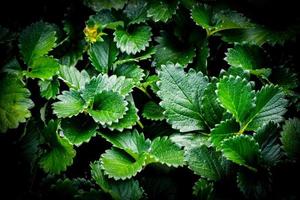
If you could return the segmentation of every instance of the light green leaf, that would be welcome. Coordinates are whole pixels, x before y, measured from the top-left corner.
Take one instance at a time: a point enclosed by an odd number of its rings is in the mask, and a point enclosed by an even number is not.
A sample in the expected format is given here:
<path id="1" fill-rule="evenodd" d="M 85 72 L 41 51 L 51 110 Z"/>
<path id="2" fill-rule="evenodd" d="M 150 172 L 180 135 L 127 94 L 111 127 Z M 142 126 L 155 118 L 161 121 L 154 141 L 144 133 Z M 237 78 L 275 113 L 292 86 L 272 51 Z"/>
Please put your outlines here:
<path id="1" fill-rule="evenodd" d="M 106 174 L 110 177 L 114 178 L 116 180 L 122 179 L 123 180 L 130 178 L 134 176 L 139 172 L 140 172 L 145 164 L 146 158 L 146 154 L 142 154 L 136 159 L 133 158 L 129 155 L 125 153 L 121 150 L 114 148 L 108 150 L 107 149 L 105 153 L 101 155 L 101 163 L 105 173 Z"/>
<path id="2" fill-rule="evenodd" d="M 93 120 L 89 117 L 83 114 L 81 114 L 75 117 L 62 119 L 61 124 L 61 128 L 64 136 L 73 144 L 79 146 L 84 142 L 88 142 L 91 138 L 92 137 L 96 135 L 97 124 L 95 124 Z"/>
<path id="3" fill-rule="evenodd" d="M 92 116 L 95 121 L 98 122 L 103 125 L 106 124 L 110 125 L 114 122 L 118 122 L 119 119 L 123 118 L 127 110 L 127 104 L 128 104 L 124 97 L 123 97 L 119 94 L 115 92 L 109 91 L 103 91 L 100 93 L 96 94 L 94 98 L 93 107 L 88 109 L 88 112 L 90 116 Z"/>
<path id="4" fill-rule="evenodd" d="M 164 114 L 163 116 L 164 109 L 158 105 L 154 102 L 152 101 L 150 101 L 145 104 L 143 109 L 142 116 L 147 119 L 156 121 L 159 120 L 163 120 L 164 118 Z"/>
<path id="5" fill-rule="evenodd" d="M 229 164 L 224 157 L 222 157 L 221 153 L 216 151 L 212 148 L 210 148 L 204 145 L 201 146 L 188 149 L 185 156 L 188 164 L 188 167 L 197 174 L 210 180 L 218 181 L 219 180 L 223 178 L 226 174 L 228 170 Z"/>
<path id="6" fill-rule="evenodd" d="M 214 186 L 213 182 L 210 182 L 205 179 L 201 178 L 194 184 L 193 189 L 193 195 L 197 197 L 197 199 L 206 200 L 211 200 L 215 199 L 214 190 Z"/>
<path id="7" fill-rule="evenodd" d="M 255 105 L 255 94 L 253 90 L 251 88 L 251 84 L 244 79 L 243 80 L 240 76 L 234 77 L 230 75 L 229 77 L 226 76 L 221 79 L 217 85 L 217 92 L 218 98 L 221 104 L 227 111 L 231 113 L 242 126 L 246 124 L 250 114 L 249 110 L 252 110 Z"/>
<path id="8" fill-rule="evenodd" d="M 54 26 L 51 25 L 47 23 L 41 21 L 33 24 L 25 28 L 21 33 L 19 39 L 19 46 L 22 57 L 26 64 L 31 66 L 34 60 L 40 57 L 45 55 L 55 47 L 56 43 L 56 32 Z"/>
<path id="9" fill-rule="evenodd" d="M 117 46 L 122 52 L 126 52 L 128 54 L 135 54 L 139 52 L 143 51 L 149 46 L 149 42 L 151 41 L 152 32 L 151 31 L 151 27 L 143 25 L 144 26 L 135 26 L 131 28 L 128 30 L 120 29 L 122 28 L 118 29 L 114 32 L 114 42 L 115 40 Z"/>
<path id="10" fill-rule="evenodd" d="M 161 138 L 159 137 L 155 139 L 152 142 L 150 150 L 151 157 L 153 156 L 156 162 L 157 162 L 168 165 L 168 166 L 172 166 L 176 167 L 181 166 L 184 164 L 184 151 L 169 139 L 167 137 L 163 137 Z"/>
<path id="11" fill-rule="evenodd" d="M 114 73 L 115 74 L 118 76 L 125 76 L 127 78 L 131 78 L 133 80 L 134 84 L 138 84 L 143 79 L 144 75 L 145 77 L 144 70 L 140 68 L 140 66 L 134 63 L 125 63 L 127 64 L 118 65 L 115 70 Z"/>
<path id="12" fill-rule="evenodd" d="M 178 129 L 182 132 L 186 132 L 198 130 L 203 130 L 207 129 L 207 125 L 200 111 L 199 106 L 199 102 L 208 83 L 207 77 L 203 76 L 201 72 L 197 73 L 191 68 L 188 73 L 185 73 L 182 66 L 178 65 L 169 64 L 167 65 L 163 65 L 162 69 L 159 73 L 160 82 L 158 83 L 159 89 L 158 96 L 163 100 L 159 103 L 165 110 L 164 114 L 167 120 L 167 122 L 171 124 L 174 129 Z"/>
<path id="13" fill-rule="evenodd" d="M 231 75 L 235 77 L 239 76 L 240 77 L 243 79 L 245 79 L 249 81 L 250 79 L 250 71 L 242 69 L 242 68 L 230 66 L 227 70 L 228 71 L 226 71 L 222 69 L 221 69 L 219 77 L 220 78 L 227 76 L 230 76 Z"/>
<path id="14" fill-rule="evenodd" d="M 9 75 L 0 77 L 0 89 L 1 93 L 0 98 L 0 132 L 3 133 L 10 129 L 19 127 L 19 123 L 25 122 L 27 117 L 28 119 L 31 115 L 30 109 L 34 106 L 33 102 L 30 98 L 30 92 L 22 83 L 17 77 Z"/>
<path id="15" fill-rule="evenodd" d="M 147 5 L 148 5 L 147 1 L 141 0 L 130 0 L 126 6 L 124 10 L 124 12 L 126 15 L 130 20 L 130 24 L 138 24 L 146 21 L 147 19 L 147 12 L 148 8 Z"/>
<path id="16" fill-rule="evenodd" d="M 85 70 L 83 70 L 80 72 L 77 68 L 73 67 L 70 67 L 62 65 L 60 68 L 59 74 L 59 78 L 63 80 L 70 88 L 73 88 L 77 90 L 82 89 L 84 88 L 86 83 L 89 82 L 90 78 L 88 74 Z"/>
<path id="17" fill-rule="evenodd" d="M 192 148 L 198 147 L 204 145 L 210 147 L 211 145 L 210 140 L 209 142 L 209 137 L 203 134 L 191 133 L 181 134 L 183 133 L 175 133 L 177 134 L 172 134 L 169 138 L 171 141 L 180 147 L 184 147 L 185 150 Z"/>
<path id="18" fill-rule="evenodd" d="M 34 59 L 31 63 L 32 63 L 29 67 L 30 70 L 26 73 L 27 76 L 33 78 L 49 79 L 58 72 L 60 65 L 57 60 L 51 57 L 46 56 L 44 57 L 39 57 Z"/>
<path id="19" fill-rule="evenodd" d="M 162 21 L 163 22 L 167 22 L 176 12 L 177 7 L 178 3 L 177 0 L 167 1 L 163 0 L 159 0 L 157 1 L 151 1 L 150 5 L 149 3 L 149 8 L 147 11 L 147 17 L 151 17 L 152 18 L 154 22 Z"/>
<path id="20" fill-rule="evenodd" d="M 290 158 L 299 158 L 300 156 L 300 121 L 298 118 L 294 118 L 292 119 L 286 120 L 284 126 L 283 124 L 283 129 L 281 132 L 281 141 L 283 146 L 282 146 L 284 150 Z"/>
<path id="21" fill-rule="evenodd" d="M 223 155 L 229 160 L 240 165 L 242 165 L 252 170 L 256 171 L 255 167 L 261 156 L 261 151 L 260 151 L 258 143 L 250 136 L 244 135 L 239 135 L 224 140 L 221 147 L 222 149 Z"/>
<path id="22" fill-rule="evenodd" d="M 113 63 L 117 58 L 119 52 L 113 41 L 108 37 L 104 37 L 104 41 L 100 42 L 93 43 L 89 49 L 88 52 L 89 58 L 92 63 L 92 64 L 99 72 L 104 73 L 108 73 L 108 72 L 111 68 Z"/>
<path id="23" fill-rule="evenodd" d="M 77 92 L 73 90 L 69 91 L 63 91 L 61 96 L 60 94 L 57 98 L 59 101 L 52 104 L 53 110 L 54 113 L 60 118 L 70 117 L 75 116 L 82 112 L 84 112 L 83 111 L 85 107 L 85 103 L 83 99 L 81 98 L 80 93 Z"/>
<path id="24" fill-rule="evenodd" d="M 123 8 L 127 1 L 127 0 L 94 0 L 84 0 L 84 4 L 92 9 L 96 12 L 100 11 L 104 9 L 110 9 L 114 8 L 114 9 L 118 10 Z"/>
<path id="25" fill-rule="evenodd" d="M 57 132 L 58 122 L 56 121 L 51 120 L 46 127 L 43 132 L 46 141 L 50 146 L 48 150 L 43 154 L 39 162 L 40 165 L 43 170 L 48 173 L 57 174 L 61 173 L 61 172 L 66 170 L 68 166 L 72 165 L 73 161 L 73 157 L 74 158 L 76 153 L 72 146 L 68 141 L 68 140 L 59 136 Z"/>
<path id="26" fill-rule="evenodd" d="M 59 89 L 60 85 L 58 80 L 56 79 L 52 79 L 54 80 L 39 80 L 38 85 L 39 83 L 41 96 L 49 100 L 50 99 L 55 98 L 58 93 L 59 93 Z"/>

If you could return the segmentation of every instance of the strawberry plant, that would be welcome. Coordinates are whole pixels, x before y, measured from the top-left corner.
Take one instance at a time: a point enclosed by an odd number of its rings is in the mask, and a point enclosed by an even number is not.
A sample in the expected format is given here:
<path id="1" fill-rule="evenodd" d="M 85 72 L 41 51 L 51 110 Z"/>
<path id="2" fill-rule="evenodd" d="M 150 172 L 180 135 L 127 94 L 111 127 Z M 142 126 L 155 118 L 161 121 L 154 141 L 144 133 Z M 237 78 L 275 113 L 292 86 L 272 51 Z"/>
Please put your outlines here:
<path id="1" fill-rule="evenodd" d="M 300 140 L 299 99 L 299 81 L 295 66 L 297 61 L 295 48 L 300 26 L 296 23 L 278 28 L 259 22 L 229 3 L 205 2 L 201 3 L 190 0 L 151 1 L 145 0 L 82 0 L 69 5 L 61 19 L 55 20 L 44 16 L 20 26 L 0 26 L 0 37 L 4 57 L 1 61 L 0 98 L 0 121 L 1 145 L 5 156 L 3 161 L 6 187 L 16 190 L 12 199 L 51 199 L 56 198 L 79 199 L 292 199 L 299 197 L 297 189 L 293 183 L 299 179 Z M 82 11 L 81 15 L 74 11 Z"/>

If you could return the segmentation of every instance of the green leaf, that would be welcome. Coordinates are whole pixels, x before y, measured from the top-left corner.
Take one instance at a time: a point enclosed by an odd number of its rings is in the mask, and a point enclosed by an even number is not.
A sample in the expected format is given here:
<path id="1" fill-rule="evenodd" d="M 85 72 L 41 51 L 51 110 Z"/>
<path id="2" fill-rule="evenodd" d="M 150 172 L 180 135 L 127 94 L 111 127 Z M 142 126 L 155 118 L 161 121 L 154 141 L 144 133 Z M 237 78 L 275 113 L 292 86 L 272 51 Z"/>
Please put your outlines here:
<path id="1" fill-rule="evenodd" d="M 100 11 L 104 9 L 110 9 L 114 8 L 114 9 L 118 10 L 123 8 L 127 1 L 128 0 L 104 0 L 106 1 L 100 0 L 84 0 L 84 4 L 92 9 L 96 12 Z"/>
<path id="2" fill-rule="evenodd" d="M 80 93 L 77 92 L 73 90 L 69 91 L 63 91 L 61 96 L 60 94 L 57 98 L 59 101 L 52 104 L 53 110 L 54 113 L 60 118 L 70 117 L 75 116 L 82 112 L 84 112 L 83 111 L 85 107 L 85 103 L 83 99 L 81 98 Z"/>
<path id="3" fill-rule="evenodd" d="M 128 109 L 125 114 L 123 118 L 119 119 L 119 121 L 117 122 L 115 122 L 108 126 L 109 129 L 113 130 L 115 129 L 119 131 L 123 131 L 125 129 L 130 129 L 136 124 L 139 119 L 138 113 L 137 115 L 138 110 L 133 103 L 129 102 Z"/>
<path id="4" fill-rule="evenodd" d="M 127 104 L 128 104 L 124 97 L 123 97 L 119 94 L 115 92 L 109 91 L 101 91 L 103 92 L 97 94 L 94 98 L 93 107 L 88 109 L 88 112 L 90 116 L 92 116 L 95 121 L 98 122 L 103 125 L 106 124 L 110 125 L 114 122 L 118 122 L 119 119 L 123 118 L 127 110 Z"/>
<path id="5" fill-rule="evenodd" d="M 204 120 L 199 108 L 199 102 L 208 83 L 207 77 L 203 76 L 201 72 L 197 73 L 191 68 L 188 73 L 185 73 L 182 66 L 178 65 L 169 64 L 162 66 L 162 70 L 159 74 L 160 81 L 158 85 L 160 90 L 159 89 L 158 96 L 163 100 L 159 103 L 165 110 L 164 114 L 167 120 L 167 122 L 171 124 L 174 129 L 178 129 L 182 132 L 186 132 L 198 130 L 205 130 L 207 127 L 205 120 Z"/>
<path id="6" fill-rule="evenodd" d="M 113 149 L 106 150 L 104 154 L 101 155 L 101 160 L 100 158 L 105 174 L 106 174 L 110 177 L 114 178 L 116 180 L 122 179 L 123 180 L 130 178 L 134 176 L 139 172 L 140 172 L 145 164 L 146 158 L 146 154 L 142 154 L 136 159 L 133 158 L 129 155 L 125 153 L 121 150 L 115 148 L 111 148 Z"/>
<path id="7" fill-rule="evenodd" d="M 221 153 L 216 151 L 212 148 L 210 148 L 204 145 L 201 146 L 188 149 L 185 156 L 188 164 L 188 167 L 197 174 L 210 180 L 218 181 L 219 180 L 223 178 L 226 174 L 229 166 L 227 160 L 222 157 Z"/>
<path id="8" fill-rule="evenodd" d="M 210 28 L 212 24 L 211 20 L 212 14 L 212 8 L 209 6 L 205 4 L 200 5 L 194 6 L 192 10 L 191 11 L 191 16 L 195 23 L 200 26 L 204 28 L 204 29 L 208 29 Z"/>
<path id="9" fill-rule="evenodd" d="M 147 15 L 148 5 L 147 1 L 141 0 L 130 0 L 126 6 L 124 10 L 124 12 L 126 15 L 130 20 L 130 24 L 138 24 L 146 21 L 147 19 Z"/>
<path id="10" fill-rule="evenodd" d="M 146 139 L 145 138 L 143 134 L 139 134 L 137 130 L 133 130 L 132 132 L 127 131 L 120 133 L 106 133 L 108 134 L 101 133 L 99 134 L 103 137 L 115 147 L 123 150 L 127 153 L 132 157 L 136 159 L 140 156 L 139 155 L 147 151 L 150 147 L 150 140 Z"/>
<path id="11" fill-rule="evenodd" d="M 73 67 L 70 67 L 62 65 L 60 68 L 59 74 L 59 78 L 63 80 L 70 88 L 73 88 L 77 90 L 82 89 L 84 88 L 86 83 L 89 82 L 90 78 L 88 74 L 85 70 L 83 70 L 80 72 L 77 68 Z"/>
<path id="12" fill-rule="evenodd" d="M 13 58 L 6 63 L 3 67 L 3 68 L 0 69 L 0 73 L 4 72 L 10 75 L 14 75 L 17 76 L 22 77 L 22 69 L 18 60 L 15 57 Z"/>
<path id="13" fill-rule="evenodd" d="M 281 132 L 281 141 L 283 146 L 282 146 L 284 150 L 290 158 L 300 158 L 300 121 L 298 118 L 294 118 L 292 119 L 286 120 L 284 126 L 283 124 L 283 129 Z"/>
<path id="14" fill-rule="evenodd" d="M 210 140 L 209 142 L 209 137 L 203 134 L 189 133 L 185 134 L 178 133 L 174 134 L 173 134 L 169 137 L 171 141 L 180 147 L 184 147 L 185 150 L 192 148 L 198 147 L 204 145 L 210 147 L 211 145 Z"/>
<path id="15" fill-rule="evenodd" d="M 73 144 L 79 146 L 84 142 L 88 142 L 91 138 L 92 137 L 96 135 L 96 132 L 97 126 L 91 118 L 83 114 L 81 114 L 75 117 L 62 119 L 61 124 L 61 128 L 64 136 Z"/>
<path id="16" fill-rule="evenodd" d="M 158 105 L 154 102 L 152 101 L 148 101 L 150 102 L 147 102 L 144 106 L 142 114 L 144 118 L 151 120 L 157 121 L 158 120 L 163 120 L 164 118 L 164 114 L 163 116 L 164 109 Z"/>
<path id="17" fill-rule="evenodd" d="M 229 77 L 226 76 L 221 79 L 217 85 L 217 92 L 218 98 L 222 106 L 230 113 L 231 113 L 242 126 L 246 123 L 249 117 L 249 110 L 252 110 L 255 105 L 255 95 L 254 91 L 252 91 L 250 83 L 238 76 L 234 77 L 230 75 Z"/>
<path id="18" fill-rule="evenodd" d="M 177 0 L 167 1 L 161 0 L 157 0 L 159 1 L 151 1 L 150 5 L 149 3 L 149 8 L 147 11 L 147 17 L 151 17 L 152 18 L 154 22 L 162 21 L 163 22 L 167 22 L 176 12 L 177 7 L 178 3 Z"/>
<path id="19" fill-rule="evenodd" d="M 202 178 L 201 178 L 194 184 L 193 189 L 193 195 L 197 197 L 197 199 L 206 200 L 213 200 L 215 195 L 214 194 L 214 186 L 213 182 L 210 182 Z"/>
<path id="20" fill-rule="evenodd" d="M 135 26 L 131 28 L 128 30 L 121 29 L 117 29 L 114 33 L 114 42 L 115 40 L 117 46 L 122 52 L 126 52 L 128 54 L 135 54 L 139 52 L 143 51 L 149 46 L 149 42 L 151 41 L 152 32 L 151 31 L 151 27 L 143 25 L 144 26 Z"/>
<path id="21" fill-rule="evenodd" d="M 223 121 L 214 128 L 211 131 L 211 140 L 213 145 L 218 149 L 220 149 L 223 140 L 233 136 L 239 132 L 240 128 L 239 124 L 233 119 L 229 119 L 225 121 Z"/>
<path id="22" fill-rule="evenodd" d="M 43 57 L 36 58 L 30 63 L 32 63 L 29 67 L 30 70 L 26 73 L 27 76 L 33 78 L 49 79 L 58 72 L 60 65 L 57 60 L 51 57 L 48 57 L 47 56 Z"/>
<path id="23" fill-rule="evenodd" d="M 39 83 L 41 96 L 49 100 L 50 99 L 55 98 L 56 96 L 59 92 L 59 87 L 60 85 L 58 80 L 56 79 L 52 79 L 54 80 L 39 80 L 38 85 Z"/>
<path id="24" fill-rule="evenodd" d="M 270 81 L 273 83 L 278 85 L 285 90 L 289 90 L 297 88 L 299 84 L 299 75 L 296 73 L 291 69 L 286 66 L 281 66 L 281 67 L 273 69 L 272 68 L 272 73 L 270 77 Z"/>
<path id="25" fill-rule="evenodd" d="M 134 63 L 125 63 L 127 64 L 118 65 L 114 72 L 117 76 L 125 76 L 127 78 L 131 78 L 133 80 L 134 84 L 138 84 L 143 79 L 144 75 L 145 77 L 144 70 L 140 68 L 140 66 Z"/>
<path id="26" fill-rule="evenodd" d="M 162 36 L 158 37 L 155 39 L 159 44 L 155 46 L 156 51 L 154 57 L 154 66 L 157 66 L 159 69 L 161 65 L 166 64 L 169 62 L 175 63 L 179 63 L 179 64 L 184 66 L 190 63 L 192 63 L 193 59 L 195 56 L 195 49 L 191 47 L 187 47 L 186 44 L 180 44 L 182 43 L 175 40 L 172 40 L 170 36 L 166 34 L 162 34 Z"/>
<path id="27" fill-rule="evenodd" d="M 207 38 L 203 38 L 199 45 L 198 46 L 196 53 L 196 59 L 195 57 L 196 63 L 196 67 L 195 67 L 197 71 L 201 71 L 202 73 L 207 74 L 207 61 L 209 57 L 210 53 L 210 49 L 208 45 L 209 45 L 208 40 Z"/>
<path id="28" fill-rule="evenodd" d="M 258 93 L 257 91 L 256 106 L 254 110 L 251 114 L 252 114 L 247 126 L 246 130 L 256 130 L 262 126 L 270 121 L 272 121 L 276 123 L 283 121 L 283 115 L 286 111 L 287 101 L 284 97 L 284 93 L 279 89 L 279 87 L 272 85 L 265 85 Z"/>
<path id="29" fill-rule="evenodd" d="M 19 123 L 25 122 L 27 117 L 28 119 L 31 115 L 30 109 L 34 106 L 33 102 L 30 98 L 30 91 L 26 88 L 24 86 L 21 81 L 14 76 L 8 75 L 0 77 L 0 89 L 1 93 L 0 100 L 0 132 L 3 133 L 10 129 L 19 127 Z"/>
<path id="30" fill-rule="evenodd" d="M 43 170 L 48 173 L 58 174 L 66 170 L 68 166 L 72 165 L 73 161 L 73 157 L 74 158 L 76 153 L 72 146 L 68 141 L 67 139 L 61 137 L 57 134 L 58 122 L 56 121 L 51 120 L 46 127 L 43 132 L 45 139 L 45 141 L 49 144 L 49 148 L 42 156 L 39 162 L 40 165 Z"/>
<path id="31" fill-rule="evenodd" d="M 118 53 L 119 53 L 117 48 L 114 43 L 109 37 L 105 37 L 103 42 L 97 42 L 92 44 L 88 51 L 89 58 L 92 63 L 92 64 L 99 72 L 104 73 L 109 73 L 107 72 L 111 69 L 113 62 L 117 59 Z"/>
<path id="32" fill-rule="evenodd" d="M 33 24 L 25 28 L 21 33 L 19 39 L 19 46 L 22 57 L 26 64 L 31 66 L 34 60 L 40 57 L 45 55 L 55 47 L 56 43 L 56 32 L 54 26 L 51 25 L 47 23 L 41 21 Z"/>
<path id="33" fill-rule="evenodd" d="M 83 60 L 84 45 L 82 41 L 79 41 L 81 42 L 77 45 L 79 46 L 74 48 L 76 49 L 67 52 L 66 54 L 59 59 L 59 64 L 60 62 L 61 66 L 63 65 L 70 68 L 73 67 L 75 67 L 80 60 Z"/>
<path id="34" fill-rule="evenodd" d="M 250 71 L 242 69 L 242 68 L 230 66 L 227 70 L 228 71 L 226 71 L 222 69 L 221 69 L 219 77 L 220 78 L 227 76 L 230 76 L 231 75 L 235 77 L 239 76 L 240 77 L 243 79 L 245 79 L 249 81 L 250 79 Z"/>
<path id="35" fill-rule="evenodd" d="M 158 137 L 153 141 L 152 142 L 150 150 L 151 157 L 153 156 L 156 162 L 161 162 L 159 163 L 165 164 L 169 166 L 172 166 L 176 167 L 181 166 L 184 164 L 184 151 L 183 151 L 174 143 L 169 139 L 166 137 L 161 137 L 163 138 Z"/>
<path id="36" fill-rule="evenodd" d="M 246 167 L 254 171 L 256 171 L 255 166 L 260 158 L 261 154 L 258 143 L 250 136 L 244 135 L 238 135 L 224 140 L 221 147 L 222 149 L 223 154 L 227 159 L 232 161 L 233 162 Z"/>
<path id="37" fill-rule="evenodd" d="M 91 28 L 93 27 L 98 29 L 99 33 L 100 33 L 105 29 L 110 29 L 114 30 L 119 26 L 123 27 L 124 26 L 124 22 L 117 19 L 116 18 L 113 14 L 112 10 L 109 10 L 105 9 L 98 12 L 94 15 L 90 16 L 87 22 L 86 23 L 87 27 Z"/>

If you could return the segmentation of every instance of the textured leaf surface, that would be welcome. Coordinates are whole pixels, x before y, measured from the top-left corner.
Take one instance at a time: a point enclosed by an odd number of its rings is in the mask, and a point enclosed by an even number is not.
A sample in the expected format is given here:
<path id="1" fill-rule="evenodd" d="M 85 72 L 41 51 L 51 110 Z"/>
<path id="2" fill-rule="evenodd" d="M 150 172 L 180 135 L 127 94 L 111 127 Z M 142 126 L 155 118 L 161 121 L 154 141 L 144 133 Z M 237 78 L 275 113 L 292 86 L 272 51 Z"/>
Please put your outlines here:
<path id="1" fill-rule="evenodd" d="M 203 95 L 204 90 L 207 86 L 208 82 L 207 78 L 201 73 L 197 73 L 192 69 L 187 73 L 184 72 L 182 66 L 178 65 L 169 64 L 163 67 L 159 74 L 160 79 L 159 86 L 160 91 L 158 92 L 158 96 L 163 100 L 160 104 L 165 110 L 164 114 L 168 121 L 174 129 L 178 129 L 182 132 L 185 132 L 197 130 L 205 130 L 207 125 L 201 115 L 198 103 L 201 99 Z"/>
<path id="2" fill-rule="evenodd" d="M 123 29 L 117 29 L 114 33 L 114 42 L 115 40 L 117 46 L 122 52 L 126 52 L 128 54 L 135 54 L 139 52 L 144 51 L 149 45 L 150 40 L 151 42 L 152 31 L 151 33 L 151 28 L 148 26 L 135 26 L 137 27 L 133 27 L 131 31 L 127 31 Z"/>
<path id="3" fill-rule="evenodd" d="M 27 117 L 28 119 L 31 115 L 31 112 L 29 110 L 35 105 L 29 97 L 30 95 L 30 91 L 24 87 L 20 80 L 19 80 L 14 76 L 4 76 L 6 77 L 1 77 L 0 82 L 0 89 L 1 93 L 0 98 L 0 132 L 5 133 L 7 129 L 16 128 L 19 126 L 19 123 L 25 122 Z"/>
<path id="4" fill-rule="evenodd" d="M 49 100 L 50 99 L 56 97 L 56 96 L 59 92 L 59 87 L 60 85 L 58 80 L 56 79 L 52 79 L 54 80 L 40 80 L 38 83 L 40 87 L 41 96 Z"/>
<path id="5" fill-rule="evenodd" d="M 294 118 L 292 119 L 286 120 L 284 126 L 283 124 L 283 129 L 281 133 L 281 143 L 282 141 L 284 151 L 286 152 L 289 157 L 294 158 L 299 158 L 300 156 L 300 121 L 298 118 Z"/>
<path id="6" fill-rule="evenodd" d="M 202 178 L 201 178 L 194 184 L 193 189 L 193 195 L 197 197 L 199 199 L 211 200 L 214 199 L 214 185 L 213 183 L 206 180 Z"/>
<path id="7" fill-rule="evenodd" d="M 60 65 L 57 60 L 51 57 L 50 57 L 44 56 L 46 57 L 39 57 L 32 61 L 32 63 L 29 68 L 30 68 L 30 71 L 26 73 L 26 75 L 32 78 L 50 79 L 48 78 L 50 78 L 58 72 Z"/>
<path id="8" fill-rule="evenodd" d="M 85 103 L 83 99 L 81 97 L 79 93 L 73 90 L 69 91 L 63 91 L 63 93 L 56 98 L 59 100 L 59 101 L 52 104 L 53 106 L 53 111 L 59 118 L 63 118 L 68 117 L 75 116 L 82 112 L 84 109 Z"/>
<path id="9" fill-rule="evenodd" d="M 130 24 L 138 24 L 146 21 L 147 19 L 147 12 L 148 8 L 147 5 L 148 5 L 147 1 L 143 0 L 130 0 L 126 6 L 124 10 L 124 12 L 126 15 L 130 20 Z"/>
<path id="10" fill-rule="evenodd" d="M 127 1 L 128 0 L 104 0 L 106 1 L 100 0 L 84 0 L 85 5 L 86 5 L 92 9 L 97 12 L 104 9 L 109 9 L 113 8 L 117 10 L 120 9 L 122 9 Z"/>
<path id="11" fill-rule="evenodd" d="M 118 65 L 114 72 L 117 76 L 125 76 L 127 78 L 131 78 L 135 84 L 137 84 L 143 79 L 144 75 L 145 77 L 144 70 L 140 68 L 140 66 L 134 63 L 125 63 L 127 64 Z"/>
<path id="12" fill-rule="evenodd" d="M 56 33 L 55 29 L 52 25 L 40 21 L 33 24 L 27 27 L 21 32 L 19 40 L 19 46 L 23 59 L 27 65 L 31 65 L 34 60 L 48 53 L 56 44 Z"/>
<path id="13" fill-rule="evenodd" d="M 144 106 L 143 111 L 143 113 L 142 114 L 144 118 L 156 121 L 159 120 L 163 120 L 164 118 L 164 114 L 163 116 L 164 109 L 158 105 L 154 102 L 152 101 L 147 102 Z"/>
<path id="14" fill-rule="evenodd" d="M 155 22 L 162 21 L 162 22 L 166 22 L 171 18 L 173 14 L 175 14 L 177 6 L 177 1 L 175 0 L 169 1 L 160 0 L 156 1 L 152 1 L 149 5 L 149 9 L 147 11 L 147 16 L 152 18 Z"/>
<path id="15" fill-rule="evenodd" d="M 70 88 L 73 88 L 77 90 L 79 89 L 83 89 L 85 85 L 85 83 L 89 82 L 90 78 L 88 74 L 85 70 L 82 70 L 81 72 L 76 68 L 74 67 L 70 67 L 62 65 L 60 68 L 59 74 L 59 78 L 63 80 Z"/>
<path id="16" fill-rule="evenodd" d="M 212 24 L 211 20 L 212 14 L 212 8 L 206 5 L 200 5 L 193 7 L 193 9 L 191 11 L 191 16 L 193 20 L 194 20 L 197 25 L 201 26 L 205 29 L 206 29 L 210 28 Z"/>

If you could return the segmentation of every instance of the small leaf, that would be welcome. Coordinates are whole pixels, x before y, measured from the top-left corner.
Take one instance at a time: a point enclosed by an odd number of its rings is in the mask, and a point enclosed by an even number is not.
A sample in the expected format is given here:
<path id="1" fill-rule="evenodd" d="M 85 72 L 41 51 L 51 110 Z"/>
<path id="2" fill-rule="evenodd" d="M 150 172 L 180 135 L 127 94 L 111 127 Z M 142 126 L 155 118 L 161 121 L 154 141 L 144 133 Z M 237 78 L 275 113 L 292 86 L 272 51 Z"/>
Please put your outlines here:
<path id="1" fill-rule="evenodd" d="M 197 199 L 206 200 L 211 200 L 215 199 L 214 196 L 214 186 L 213 182 L 210 182 L 202 178 L 201 178 L 194 184 L 193 189 L 193 195 L 197 197 Z"/>
<path id="2" fill-rule="evenodd" d="M 164 109 L 162 108 L 154 102 L 152 101 L 147 102 L 144 106 L 143 111 L 143 113 L 142 114 L 144 118 L 151 120 L 157 121 L 158 120 L 163 120 L 164 118 L 164 114 L 163 116 Z"/>
<path id="3" fill-rule="evenodd" d="M 84 0 L 84 4 L 92 9 L 96 12 L 100 11 L 104 9 L 110 9 L 114 8 L 114 9 L 118 10 L 123 8 L 127 1 L 128 0 L 104 0 L 106 1 L 100 0 Z"/>
<path id="4" fill-rule="evenodd" d="M 151 17 L 152 18 L 154 22 L 162 21 L 163 22 L 167 22 L 175 13 L 177 8 L 178 2 L 175 0 L 169 1 L 159 0 L 157 1 L 153 1 L 149 4 L 149 8 L 147 11 L 147 17 Z"/>
<path id="5" fill-rule="evenodd" d="M 191 11 L 191 16 L 194 21 L 197 25 L 201 26 L 205 29 L 209 29 L 210 28 L 212 24 L 211 20 L 212 14 L 212 8 L 209 6 L 205 4 L 200 5 L 194 6 L 192 10 Z"/>
<path id="6" fill-rule="evenodd" d="M 127 78 L 131 78 L 133 80 L 134 84 L 138 84 L 143 79 L 144 75 L 145 77 L 144 70 L 140 68 L 140 66 L 134 63 L 125 63 L 127 64 L 118 65 L 114 72 L 117 76 L 125 76 Z"/>
<path id="7" fill-rule="evenodd" d="M 59 92 L 59 87 L 60 85 L 58 80 L 56 79 L 52 79 L 54 80 L 39 80 L 38 85 L 39 83 L 41 96 L 49 100 L 50 99 L 55 98 L 56 96 Z"/>
<path id="8" fill-rule="evenodd" d="M 84 88 L 86 83 L 89 82 L 90 78 L 88 74 L 85 70 L 83 70 L 80 72 L 77 68 L 73 67 L 70 67 L 62 65 L 60 68 L 59 74 L 59 78 L 63 80 L 70 88 L 73 88 L 77 90 L 79 89 L 83 89 Z"/>
<path id="9" fill-rule="evenodd" d="M 224 140 L 221 147 L 222 149 L 223 155 L 229 160 L 240 165 L 242 165 L 254 171 L 256 171 L 255 166 L 260 158 L 261 154 L 258 143 L 250 136 L 242 135 L 238 135 L 240 136 L 235 136 Z"/>
<path id="10" fill-rule="evenodd" d="M 33 60 L 31 65 L 29 66 L 30 70 L 30 71 L 26 73 L 27 76 L 33 78 L 49 79 L 58 72 L 60 65 L 57 60 L 51 57 L 50 57 L 44 56 L 46 57 L 40 57 Z"/>
<path id="11" fill-rule="evenodd" d="M 124 12 L 126 15 L 130 20 L 130 24 L 138 24 L 146 21 L 147 19 L 147 12 L 148 8 L 147 5 L 148 5 L 147 1 L 141 0 L 130 0 L 126 6 L 124 10 Z"/>
<path id="12" fill-rule="evenodd" d="M 294 118 L 292 119 L 286 120 L 284 126 L 283 124 L 283 129 L 281 133 L 281 140 L 283 147 L 284 150 L 290 158 L 300 158 L 300 121 L 298 118 Z"/>
<path id="13" fill-rule="evenodd" d="M 56 98 L 61 101 L 59 101 L 52 104 L 53 110 L 54 113 L 60 118 L 70 117 L 78 115 L 79 113 L 83 112 L 85 104 L 84 100 L 81 97 L 79 93 L 73 90 L 70 91 L 63 91 L 62 95 L 60 95 Z"/>
<path id="14" fill-rule="evenodd" d="M 139 52 L 143 51 L 149 46 L 149 42 L 151 41 L 152 32 L 151 31 L 151 27 L 147 26 L 134 26 L 136 27 L 132 27 L 129 31 L 122 29 L 117 29 L 114 33 L 114 42 L 115 40 L 117 46 L 122 52 L 126 52 L 128 54 L 135 54 Z"/>

